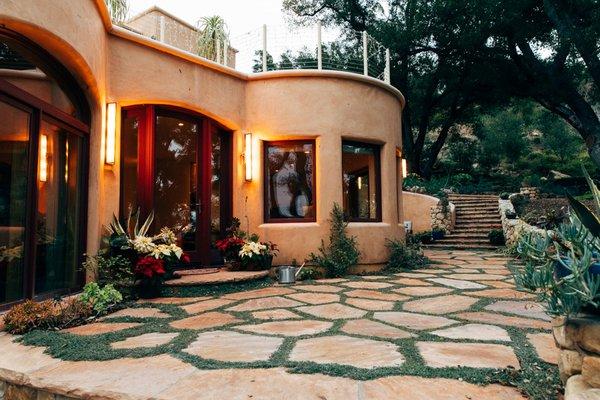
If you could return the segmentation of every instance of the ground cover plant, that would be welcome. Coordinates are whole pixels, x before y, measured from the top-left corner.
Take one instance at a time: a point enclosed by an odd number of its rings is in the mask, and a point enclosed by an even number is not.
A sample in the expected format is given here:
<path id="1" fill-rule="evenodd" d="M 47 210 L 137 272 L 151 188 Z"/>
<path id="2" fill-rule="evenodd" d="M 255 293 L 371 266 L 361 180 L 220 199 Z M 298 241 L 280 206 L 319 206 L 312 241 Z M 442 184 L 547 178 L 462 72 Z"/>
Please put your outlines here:
<path id="1" fill-rule="evenodd" d="M 541 359 L 529 340 L 530 336 L 549 332 L 549 323 L 536 318 L 519 321 L 520 326 L 503 325 L 500 320 L 516 316 L 504 311 L 490 311 L 489 307 L 502 302 L 501 298 L 476 296 L 481 289 L 460 290 L 431 281 L 429 277 L 440 273 L 441 269 L 447 269 L 446 275 L 457 274 L 467 266 L 476 274 L 498 280 L 493 282 L 508 284 L 509 280 L 478 267 L 499 269 L 492 264 L 499 256 L 493 253 L 478 255 L 458 254 L 454 256 L 432 256 L 438 263 L 408 272 L 401 272 L 395 275 L 363 277 L 347 277 L 331 282 L 304 282 L 298 286 L 268 287 L 259 290 L 280 290 L 279 294 L 247 291 L 223 294 L 216 297 L 227 303 L 197 314 L 193 307 L 213 299 L 198 300 L 191 298 L 181 304 L 163 304 L 158 301 L 131 305 L 133 309 L 159 309 L 166 317 L 148 317 L 120 316 L 107 319 L 107 323 L 131 322 L 139 325 L 109 333 L 87 336 L 61 331 L 36 330 L 25 335 L 21 341 L 26 344 L 46 346 L 50 354 L 65 360 L 101 360 L 108 361 L 123 357 L 136 358 L 167 354 L 201 369 L 224 369 L 286 367 L 291 373 L 310 374 L 317 373 L 363 380 L 371 380 L 386 376 L 407 375 L 434 378 L 449 378 L 477 384 L 500 383 L 516 387 L 530 398 L 536 400 L 557 399 L 560 385 L 556 366 Z M 245 326 L 259 326 L 269 321 L 259 318 L 260 312 L 281 310 L 280 299 L 300 299 L 304 296 L 325 296 L 322 305 L 340 304 L 357 313 L 356 300 L 369 300 L 369 297 L 355 297 L 356 290 L 367 291 L 364 295 L 398 299 L 394 301 L 378 301 L 392 305 L 388 311 L 364 310 L 361 317 L 336 314 L 328 315 L 314 315 L 311 304 L 289 305 L 283 308 L 296 316 L 279 322 L 315 321 L 327 324 L 328 328 L 319 332 L 297 336 L 284 335 L 272 332 L 259 334 L 281 339 L 281 343 L 270 356 L 258 361 L 234 361 L 199 355 L 186 350 L 201 335 L 222 332 L 253 335 Z M 423 350 L 438 344 L 469 344 L 475 341 L 458 338 L 447 338 L 434 333 L 440 329 L 414 329 L 402 325 L 402 320 L 396 325 L 381 320 L 380 314 L 407 312 L 407 308 L 433 318 L 443 317 L 456 321 L 449 327 L 461 327 L 471 323 L 462 313 L 482 313 L 496 316 L 497 321 L 491 323 L 505 331 L 507 336 L 505 340 L 489 340 L 477 343 L 500 346 L 508 351 L 514 351 L 521 368 L 483 368 L 460 366 L 431 367 L 423 354 Z M 341 336 L 364 340 L 375 346 L 379 343 L 391 343 L 404 358 L 402 365 L 362 368 L 340 362 L 293 361 L 294 349 L 308 339 L 334 339 Z M 431 313 L 412 309 L 415 301 L 438 299 L 443 302 L 445 295 L 470 295 L 476 300 L 473 304 L 442 312 Z M 115 349 L 111 344 L 152 332 L 177 334 L 171 341 L 155 347 L 138 347 L 130 349 Z M 230 315 L 239 320 L 208 328 L 176 328 L 171 323 L 205 313 Z M 374 331 L 347 333 L 348 325 L 360 320 L 366 320 L 379 323 L 388 328 L 399 328 L 412 335 L 396 338 L 380 337 Z M 405 296 L 403 292 L 431 290 L 450 291 L 446 294 L 431 294 L 423 296 Z M 257 298 L 264 307 L 248 308 Z M 430 286 L 419 286 L 418 281 L 430 283 Z M 332 296 L 338 299 L 333 303 L 326 303 Z M 335 353 L 337 348 L 331 347 L 329 352 Z M 335 291 L 322 292 L 322 288 Z M 267 302 L 274 302 L 270 309 Z M 245 351 L 242 345 L 238 351 Z"/>

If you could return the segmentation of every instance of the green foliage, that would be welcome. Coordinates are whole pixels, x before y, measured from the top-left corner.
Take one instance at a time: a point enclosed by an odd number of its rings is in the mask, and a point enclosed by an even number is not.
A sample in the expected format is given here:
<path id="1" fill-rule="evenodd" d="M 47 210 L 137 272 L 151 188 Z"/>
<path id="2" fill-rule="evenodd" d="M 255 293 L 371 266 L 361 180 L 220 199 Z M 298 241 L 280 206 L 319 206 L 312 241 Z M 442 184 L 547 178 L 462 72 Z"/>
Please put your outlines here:
<path id="1" fill-rule="evenodd" d="M 4 315 L 5 330 L 12 334 L 23 334 L 36 329 L 61 329 L 80 324 L 92 315 L 92 307 L 86 303 L 77 298 L 58 301 L 54 300 L 47 300 L 40 302 L 29 300 L 14 306 Z"/>
<path id="2" fill-rule="evenodd" d="M 510 200 L 514 208 L 517 215 L 522 215 L 524 212 L 524 208 L 530 201 L 529 196 L 523 194 L 517 193 L 510 196 Z"/>
<path id="3" fill-rule="evenodd" d="M 427 244 L 432 243 L 432 233 L 434 233 L 431 230 L 427 231 L 411 234 L 407 236 L 407 243 L 410 244 Z"/>
<path id="4" fill-rule="evenodd" d="M 80 297 L 80 300 L 90 305 L 97 314 L 103 314 L 123 300 L 123 297 L 119 291 L 115 289 L 112 285 L 108 284 L 101 288 L 96 282 L 90 282 L 84 286 L 83 291 Z"/>
<path id="5" fill-rule="evenodd" d="M 342 209 L 339 204 L 335 203 L 329 217 L 331 224 L 328 247 L 323 240 L 319 250 L 319 254 L 311 253 L 309 256 L 309 262 L 325 268 L 328 277 L 337 277 L 345 275 L 350 267 L 357 264 L 359 260 L 360 253 L 357 247 L 356 238 L 348 235 L 346 231 L 348 223 L 344 219 L 344 214 Z"/>
<path id="6" fill-rule="evenodd" d="M 499 229 L 494 229 L 489 232 L 488 237 L 492 245 L 500 245 L 500 246 L 505 244 L 505 238 L 503 230 Z"/>
<path id="7" fill-rule="evenodd" d="M 115 22 L 124 22 L 126 19 L 129 11 L 129 7 L 128 0 L 105 0 L 111 19 Z"/>
<path id="8" fill-rule="evenodd" d="M 386 246 L 390 252 L 389 259 L 385 267 L 385 271 L 390 272 L 395 272 L 407 269 L 417 269 L 429 264 L 430 260 L 424 256 L 420 245 L 416 243 L 405 244 L 404 242 L 397 240 L 391 240 L 387 239 Z"/>
<path id="9" fill-rule="evenodd" d="M 83 265 L 84 269 L 88 272 L 94 274 L 99 285 L 103 286 L 110 285 L 118 290 L 123 295 L 127 297 L 131 296 L 131 290 L 135 283 L 135 277 L 133 271 L 132 261 L 128 258 L 122 255 L 109 256 L 107 252 L 103 252 L 95 256 L 88 256 Z"/>
<path id="10" fill-rule="evenodd" d="M 215 15 L 216 16 L 203 17 L 197 24 L 200 34 L 198 40 L 198 55 L 213 61 L 224 60 L 224 52 L 227 50 L 225 44 L 229 42 L 229 30 L 225 21 L 222 17 Z"/>
<path id="11" fill-rule="evenodd" d="M 508 200 L 510 195 L 510 193 L 506 192 L 502 192 L 499 197 L 500 197 L 500 199 L 504 200 Z"/>
<path id="12" fill-rule="evenodd" d="M 600 241 L 600 226 L 597 215 L 577 200 L 570 196 L 568 197 L 574 212 L 570 222 L 562 224 L 556 229 L 545 234 L 531 233 L 520 238 L 517 250 L 527 263 L 521 271 L 515 271 L 515 278 L 518 284 L 531 291 L 538 293 L 541 300 L 547 302 L 548 312 L 554 315 L 575 315 L 584 308 L 598 311 L 600 307 L 600 273 L 595 270 L 599 267 Z M 588 182 L 596 205 L 600 207 L 600 192 L 590 177 Z M 587 170 L 583 172 L 588 177 Z"/>

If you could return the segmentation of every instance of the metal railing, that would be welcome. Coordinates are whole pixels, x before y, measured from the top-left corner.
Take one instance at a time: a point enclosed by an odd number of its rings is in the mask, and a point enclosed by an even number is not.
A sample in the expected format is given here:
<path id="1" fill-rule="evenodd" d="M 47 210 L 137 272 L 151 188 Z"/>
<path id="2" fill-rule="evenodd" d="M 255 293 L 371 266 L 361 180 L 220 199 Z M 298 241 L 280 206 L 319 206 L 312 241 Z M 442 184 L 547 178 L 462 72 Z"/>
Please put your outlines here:
<path id="1" fill-rule="evenodd" d="M 277 70 L 306 69 L 346 71 L 372 77 L 390 84 L 390 52 L 366 32 L 348 31 L 323 27 L 320 22 L 310 26 L 269 26 L 265 25 L 224 41 L 216 41 L 209 57 L 198 47 L 201 32 L 198 28 L 160 10 L 117 23 L 121 26 L 157 41 L 168 44 L 190 53 L 208 58 L 218 63 L 246 73 L 253 73 Z"/>

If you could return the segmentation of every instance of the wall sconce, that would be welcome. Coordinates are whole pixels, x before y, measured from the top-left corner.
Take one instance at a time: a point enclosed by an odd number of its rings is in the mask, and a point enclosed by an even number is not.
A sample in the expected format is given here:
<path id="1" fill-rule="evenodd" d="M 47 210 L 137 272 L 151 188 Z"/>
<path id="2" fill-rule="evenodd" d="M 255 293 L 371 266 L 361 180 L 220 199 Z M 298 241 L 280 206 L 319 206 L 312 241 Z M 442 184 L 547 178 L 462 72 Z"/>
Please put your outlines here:
<path id="1" fill-rule="evenodd" d="M 408 173 L 407 170 L 407 161 L 406 159 L 402 159 L 401 163 L 402 169 L 402 174 L 403 178 L 406 178 Z"/>
<path id="2" fill-rule="evenodd" d="M 46 183 L 48 175 L 48 139 L 47 135 L 43 134 L 40 136 L 39 151 L 39 180 Z"/>
<path id="3" fill-rule="evenodd" d="M 244 158 L 245 166 L 244 164 L 245 170 L 245 180 L 249 182 L 252 181 L 252 133 L 246 133 L 244 136 Z"/>
<path id="4" fill-rule="evenodd" d="M 111 165 L 115 165 L 115 153 L 116 137 L 116 133 L 117 103 L 107 103 L 106 124 L 105 151 L 105 164 Z"/>

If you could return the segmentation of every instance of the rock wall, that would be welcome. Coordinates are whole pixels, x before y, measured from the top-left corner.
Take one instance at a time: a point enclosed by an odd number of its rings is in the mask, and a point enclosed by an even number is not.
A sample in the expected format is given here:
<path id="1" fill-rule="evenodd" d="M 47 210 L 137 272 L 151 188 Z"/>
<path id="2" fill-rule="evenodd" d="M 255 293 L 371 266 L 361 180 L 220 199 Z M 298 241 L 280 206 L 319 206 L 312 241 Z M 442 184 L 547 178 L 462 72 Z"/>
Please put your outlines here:
<path id="1" fill-rule="evenodd" d="M 509 247 L 516 245 L 521 235 L 525 233 L 530 233 L 532 232 L 545 235 L 546 231 L 531 225 L 518 218 L 514 219 L 508 219 L 505 215 L 507 211 L 516 212 L 510 200 L 499 199 L 499 210 L 502 223 L 502 227 L 506 241 L 506 245 Z"/>
<path id="2" fill-rule="evenodd" d="M 600 317 L 588 315 L 575 318 L 558 317 L 553 320 L 553 332 L 556 343 L 560 350 L 559 369 L 561 379 L 565 384 L 565 400 L 600 400 Z"/>
<path id="3" fill-rule="evenodd" d="M 446 234 L 449 234 L 454 228 L 456 217 L 455 205 L 453 203 L 449 203 L 447 207 L 447 211 L 445 213 L 442 207 L 439 203 L 431 208 L 431 223 L 432 229 L 439 229 L 444 230 Z"/>

